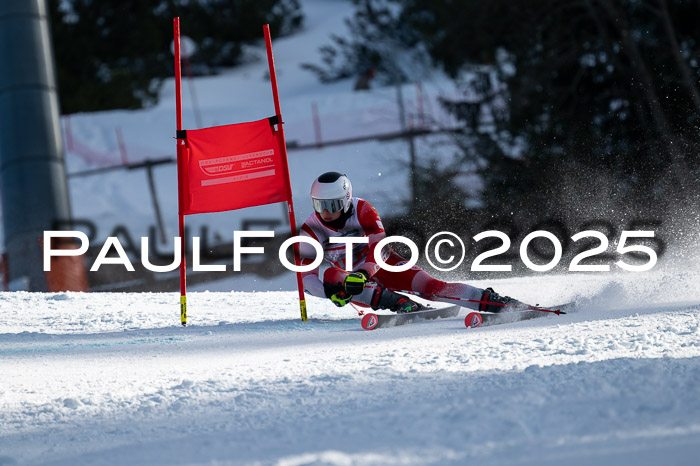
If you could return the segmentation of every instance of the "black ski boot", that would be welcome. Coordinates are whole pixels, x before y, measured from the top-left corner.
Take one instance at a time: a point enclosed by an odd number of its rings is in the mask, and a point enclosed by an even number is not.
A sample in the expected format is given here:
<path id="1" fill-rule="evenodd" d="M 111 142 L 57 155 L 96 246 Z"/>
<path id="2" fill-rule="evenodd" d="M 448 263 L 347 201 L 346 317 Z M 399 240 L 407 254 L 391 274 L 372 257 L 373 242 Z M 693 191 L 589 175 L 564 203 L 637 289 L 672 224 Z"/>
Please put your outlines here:
<path id="1" fill-rule="evenodd" d="M 426 308 L 424 306 L 406 297 L 401 296 L 396 302 L 392 308 L 389 309 L 398 314 L 420 311 Z"/>
<path id="2" fill-rule="evenodd" d="M 502 296 L 497 293 L 490 287 L 484 290 L 481 299 L 482 303 L 479 304 L 479 311 L 482 312 L 492 312 L 490 313 L 506 312 L 515 307 L 520 308 L 526 308 L 530 306 L 508 296 Z"/>
<path id="3" fill-rule="evenodd" d="M 389 290 L 378 287 L 373 298 L 371 307 L 374 309 L 388 309 L 399 314 L 419 311 L 426 308 L 422 305 L 413 301 L 407 297 Z"/>

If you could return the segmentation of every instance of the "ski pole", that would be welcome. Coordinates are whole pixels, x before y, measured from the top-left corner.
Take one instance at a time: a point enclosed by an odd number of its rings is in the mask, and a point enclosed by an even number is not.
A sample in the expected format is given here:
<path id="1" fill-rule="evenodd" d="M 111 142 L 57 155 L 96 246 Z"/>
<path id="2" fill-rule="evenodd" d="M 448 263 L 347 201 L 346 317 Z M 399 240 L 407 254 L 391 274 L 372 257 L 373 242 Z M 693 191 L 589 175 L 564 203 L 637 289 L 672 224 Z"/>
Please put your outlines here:
<path id="1" fill-rule="evenodd" d="M 481 304 L 494 305 L 504 307 L 508 304 L 498 303 L 488 301 L 467 299 L 442 295 L 424 293 L 406 290 L 390 289 L 391 291 L 409 294 L 427 298 L 439 298 Z M 546 309 L 532 306 L 510 306 L 520 310 L 529 310 L 552 313 L 558 315 L 567 313 L 558 309 L 556 310 Z"/>
<path id="2" fill-rule="evenodd" d="M 364 310 L 359 309 L 356 305 L 351 302 L 350 303 L 350 304 L 357 312 L 359 316 L 363 316 L 364 314 Z"/>

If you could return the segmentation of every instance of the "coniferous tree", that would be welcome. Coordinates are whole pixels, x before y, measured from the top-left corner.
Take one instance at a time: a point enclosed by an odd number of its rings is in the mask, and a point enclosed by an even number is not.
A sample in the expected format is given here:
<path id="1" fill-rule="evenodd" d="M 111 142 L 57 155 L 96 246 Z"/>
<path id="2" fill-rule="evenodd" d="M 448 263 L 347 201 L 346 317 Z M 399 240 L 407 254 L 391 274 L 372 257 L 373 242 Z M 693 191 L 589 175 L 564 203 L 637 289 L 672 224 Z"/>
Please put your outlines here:
<path id="1" fill-rule="evenodd" d="M 298 0 L 210 0 L 205 2 L 178 0 L 145 1 L 139 0 L 49 0 L 49 7 L 61 107 L 63 113 L 117 109 L 133 109 L 155 104 L 162 79 L 173 75 L 173 58 L 170 50 L 172 39 L 172 17 L 181 16 L 183 34 L 194 40 L 198 47 L 196 53 L 189 58 L 195 74 L 211 74 L 221 68 L 234 66 L 245 60 L 244 45 L 261 42 L 263 24 L 269 23 L 273 35 L 277 36 L 291 33 L 300 27 L 303 19 Z"/>
<path id="2" fill-rule="evenodd" d="M 483 201 L 489 213 L 514 212 L 532 218 L 558 212 L 585 211 L 587 207 L 601 210 L 616 208 L 661 212 L 700 191 L 700 133 L 697 126 L 700 115 L 700 30 L 692 25 L 700 13 L 700 3 L 693 0 L 536 0 L 529 2 L 464 0 L 360 0 L 357 15 L 351 20 L 352 30 L 362 30 L 377 21 L 366 13 L 382 6 L 392 14 L 368 43 L 353 35 L 353 42 L 336 41 L 323 50 L 324 57 L 334 57 L 322 80 L 344 75 L 334 72 L 362 56 L 363 47 L 379 50 L 382 44 L 398 43 L 427 51 L 432 60 L 452 76 L 468 98 L 444 102 L 462 122 L 461 145 L 465 157 L 460 162 L 465 171 L 477 166 L 484 180 Z M 494 115 L 494 127 L 484 132 L 478 117 L 485 112 Z M 492 70 L 485 73 L 487 85 L 479 85 L 477 69 Z M 392 58 L 377 54 L 376 60 L 392 62 Z"/>

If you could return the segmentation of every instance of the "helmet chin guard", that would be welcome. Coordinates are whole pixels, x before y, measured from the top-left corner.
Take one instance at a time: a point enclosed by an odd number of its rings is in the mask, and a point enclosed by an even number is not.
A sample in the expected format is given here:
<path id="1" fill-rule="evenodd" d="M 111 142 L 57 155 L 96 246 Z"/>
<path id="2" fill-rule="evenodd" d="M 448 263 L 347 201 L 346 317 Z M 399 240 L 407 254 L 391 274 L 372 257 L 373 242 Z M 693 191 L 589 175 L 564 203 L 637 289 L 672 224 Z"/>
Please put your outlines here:
<path id="1" fill-rule="evenodd" d="M 311 189 L 311 195 L 314 211 L 321 214 L 325 209 L 332 213 L 342 210 L 343 212 L 347 212 L 350 206 L 352 197 L 352 186 L 349 178 L 345 175 L 338 172 L 326 172 L 318 177 L 313 183 Z"/>

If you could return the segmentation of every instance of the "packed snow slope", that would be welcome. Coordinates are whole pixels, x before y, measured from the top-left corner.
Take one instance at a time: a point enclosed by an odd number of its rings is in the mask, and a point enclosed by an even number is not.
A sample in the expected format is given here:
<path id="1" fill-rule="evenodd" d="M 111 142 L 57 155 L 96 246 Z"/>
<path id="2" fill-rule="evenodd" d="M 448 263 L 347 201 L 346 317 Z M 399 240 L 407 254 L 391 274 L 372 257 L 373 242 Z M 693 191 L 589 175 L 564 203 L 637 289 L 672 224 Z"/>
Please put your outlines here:
<path id="1" fill-rule="evenodd" d="M 0 305 L 0 464 L 40 465 L 230 464 L 327 465 L 445 464 L 600 465 L 697 465 L 700 449 L 700 273 L 689 271 L 674 273 L 660 269 L 650 273 L 547 276 L 491 281 L 498 291 L 545 305 L 575 299 L 580 305 L 575 313 L 480 329 L 465 329 L 462 317 L 365 332 L 354 310 L 310 298 L 310 322 L 300 322 L 295 292 L 198 292 L 189 296 L 190 327 L 178 327 L 177 294 L 57 294 L 5 293 Z"/>
<path id="2" fill-rule="evenodd" d="M 248 275 L 192 288 L 188 295 L 189 327 L 179 327 L 179 294 L 36 293 L 14 292 L 0 295 L 0 465 L 177 465 L 181 464 L 376 465 L 398 464 L 553 465 L 697 465 L 700 454 L 700 274 L 696 260 L 685 255 L 676 269 L 661 260 L 652 272 L 637 274 L 575 274 L 468 282 L 534 303 L 549 305 L 575 300 L 580 304 L 573 314 L 481 329 L 466 329 L 460 317 L 370 332 L 361 331 L 358 315 L 351 307 L 337 309 L 328 301 L 308 298 L 310 322 L 300 322 L 293 275 L 266 280 Z M 85 170 L 174 155 L 174 87 L 172 81 L 164 86 L 160 103 L 152 109 L 75 115 L 63 119 L 73 216 L 94 222 L 101 242 L 118 226 L 125 226 L 134 238 L 145 235 L 155 219 L 143 170 L 119 170 L 100 175 L 77 176 Z M 287 142 L 313 143 L 312 103 L 319 109 L 324 141 L 399 130 L 395 88 L 378 89 L 354 94 L 351 79 L 323 87 L 299 63 L 318 62 L 318 47 L 329 42 L 329 34 L 343 32 L 343 19 L 353 12 L 351 1 L 303 0 L 305 31 L 273 41 Z M 298 222 L 309 214 L 308 189 L 315 176 L 327 170 L 344 171 L 352 178 L 357 196 L 369 198 L 386 218 L 401 212 L 407 196 L 408 145 L 403 140 L 386 143 L 370 140 L 360 144 L 290 151 L 289 162 Z M 250 121 L 272 115 L 273 109 L 264 59 L 217 76 L 194 79 L 204 126 Z M 234 213 L 192 216 L 187 221 L 195 232 L 203 224 L 226 242 L 243 219 L 269 220 L 285 231 L 285 208 L 277 204 Z M 156 167 L 154 174 L 168 237 L 177 233 L 176 174 L 173 164 Z M 454 91 L 444 80 L 423 81 L 425 121 L 449 127 L 439 113 L 438 98 Z M 452 148 L 417 141 L 420 157 L 450 156 Z M 188 81 L 183 86 L 185 128 L 194 128 L 193 102 Z M 416 86 L 403 89 L 408 114 L 417 114 Z M 123 134 L 125 152 L 121 155 L 116 134 Z M 182 18 L 182 32 L 187 35 L 187 18 Z M 264 57 L 262 45 L 252 52 Z"/>

